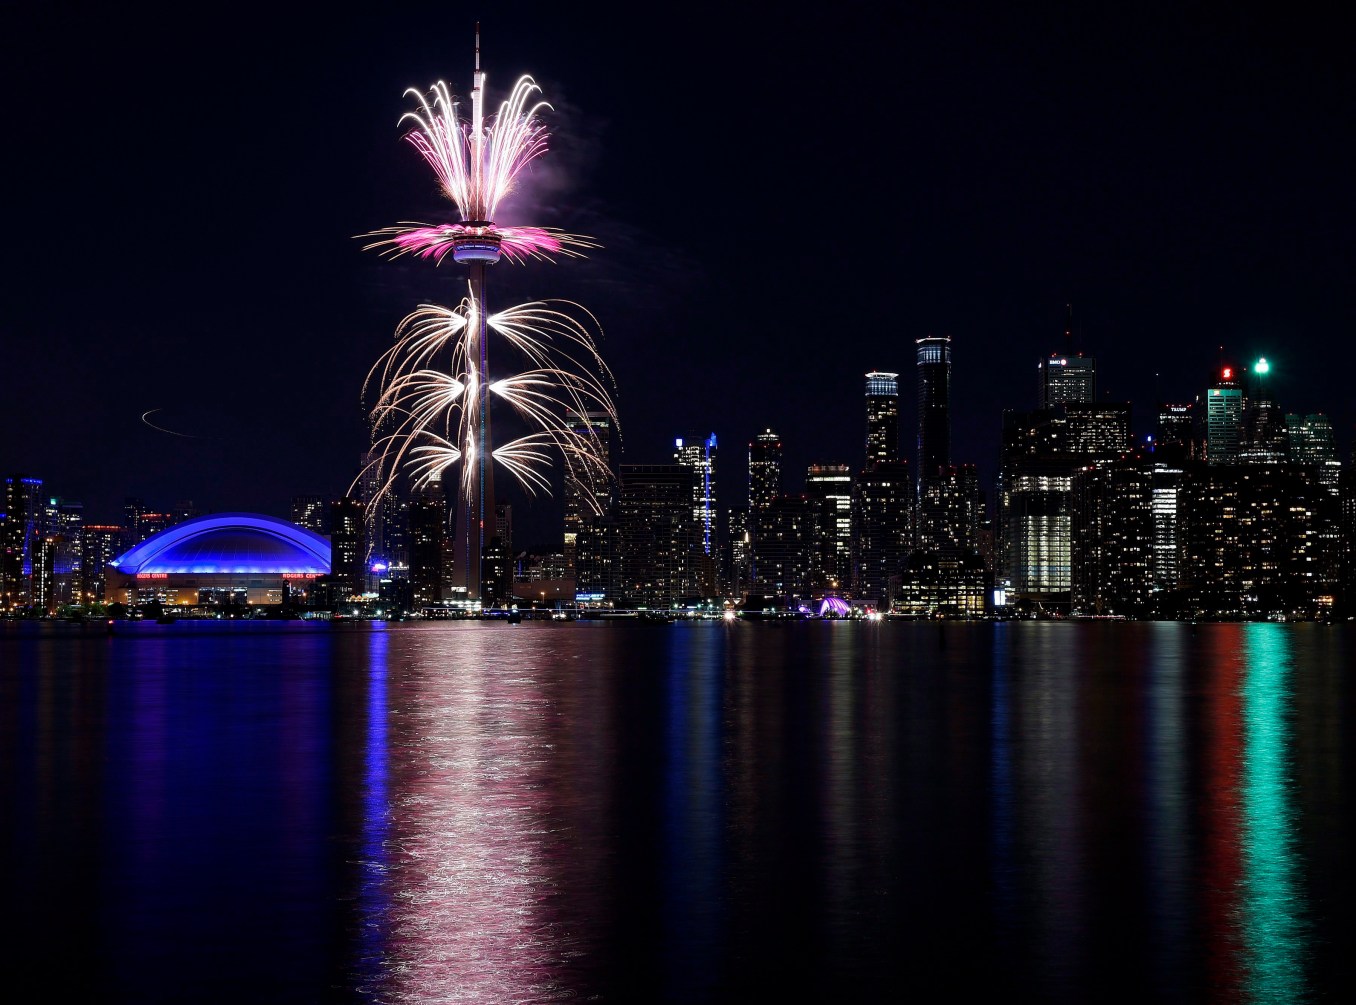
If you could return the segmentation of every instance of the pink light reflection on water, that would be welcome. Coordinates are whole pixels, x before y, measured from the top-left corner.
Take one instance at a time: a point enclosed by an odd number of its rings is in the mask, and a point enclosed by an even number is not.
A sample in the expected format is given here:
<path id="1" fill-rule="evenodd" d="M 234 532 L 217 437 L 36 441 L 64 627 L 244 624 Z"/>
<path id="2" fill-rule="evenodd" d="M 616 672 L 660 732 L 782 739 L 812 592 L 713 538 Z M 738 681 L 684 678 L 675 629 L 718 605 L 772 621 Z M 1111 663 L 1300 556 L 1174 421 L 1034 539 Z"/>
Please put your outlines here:
<path id="1" fill-rule="evenodd" d="M 569 941 L 553 918 L 551 903 L 560 891 L 551 870 L 553 840 L 547 787 L 551 752 L 544 728 L 552 708 L 538 678 L 522 665 L 526 654 L 505 642 L 503 633 L 474 625 L 420 634 L 420 646 L 390 658 L 393 715 L 390 721 L 392 779 L 386 857 L 390 901 L 383 1001 L 524 1002 L 571 997 L 558 979 Z"/>

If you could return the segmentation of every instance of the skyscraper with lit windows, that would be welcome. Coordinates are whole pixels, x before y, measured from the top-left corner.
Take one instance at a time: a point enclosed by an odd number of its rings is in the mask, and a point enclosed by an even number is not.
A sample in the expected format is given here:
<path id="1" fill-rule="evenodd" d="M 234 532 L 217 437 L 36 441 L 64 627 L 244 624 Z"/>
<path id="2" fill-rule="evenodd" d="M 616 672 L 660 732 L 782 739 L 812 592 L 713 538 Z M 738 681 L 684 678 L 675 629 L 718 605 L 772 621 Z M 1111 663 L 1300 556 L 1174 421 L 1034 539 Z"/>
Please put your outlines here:
<path id="1" fill-rule="evenodd" d="M 1058 404 L 1071 402 L 1082 403 L 1096 401 L 1096 373 L 1095 358 L 1081 355 L 1053 354 L 1039 362 L 1038 408 L 1048 408 Z"/>
<path id="2" fill-rule="evenodd" d="M 1210 465 L 1231 464 L 1238 460 L 1243 431 L 1243 395 L 1242 388 L 1236 369 L 1230 366 L 1221 367 L 1216 378 L 1206 390 L 1206 460 Z"/>
<path id="3" fill-rule="evenodd" d="M 915 485 L 906 460 L 871 465 L 859 475 L 854 486 L 853 507 L 853 591 L 856 599 L 879 610 L 889 610 L 893 583 L 896 587 L 903 562 L 907 556 L 914 536 L 913 523 Z"/>
<path id="4" fill-rule="evenodd" d="M 1334 496 L 1338 493 L 1341 467 L 1330 417 L 1325 414 L 1315 414 L 1306 415 L 1286 414 L 1285 419 L 1287 428 L 1290 459 L 1296 463 L 1311 466 L 1314 470 L 1318 481 Z"/>
<path id="5" fill-rule="evenodd" d="M 915 474 L 920 486 L 924 480 L 949 467 L 951 460 L 950 386 L 951 380 L 951 336 L 929 336 L 916 340 L 918 432 L 918 468 Z"/>
<path id="6" fill-rule="evenodd" d="M 593 477 L 597 469 L 577 466 L 566 472 L 563 489 L 564 503 L 564 535 L 563 552 L 568 573 L 574 574 L 577 566 L 577 539 L 585 522 L 609 510 L 611 503 L 612 485 L 598 483 Z M 567 409 L 566 417 L 572 431 L 591 440 L 605 467 L 610 468 L 611 417 L 604 411 L 587 411 L 580 413 Z"/>
<path id="7" fill-rule="evenodd" d="M 41 494 L 42 480 L 14 474 L 5 480 L 2 518 L 0 518 L 0 598 L 6 610 L 26 606 L 32 601 L 32 563 L 41 531 L 42 498 Z"/>
<path id="8" fill-rule="evenodd" d="M 449 571 L 447 567 L 449 511 L 444 485 L 441 481 L 427 483 L 416 491 L 410 501 L 409 576 L 412 588 L 412 600 L 416 607 L 438 605 L 445 599 Z M 339 555 L 341 550 L 336 549 L 334 554 Z"/>
<path id="9" fill-rule="evenodd" d="M 852 544 L 852 509 L 853 479 L 849 465 L 810 465 L 806 477 L 806 495 L 819 509 L 820 518 L 816 529 L 814 576 L 820 581 L 811 585 L 830 591 L 846 590 L 850 584 Z"/>
<path id="10" fill-rule="evenodd" d="M 714 556 L 719 548 L 718 515 L 716 504 L 716 472 L 717 438 L 714 432 L 707 437 L 675 438 L 674 462 L 694 469 L 693 496 L 693 516 L 698 528 L 702 550 L 709 556 Z"/>
<path id="11" fill-rule="evenodd" d="M 899 403 L 897 373 L 873 371 L 865 374 L 866 434 L 866 464 L 869 468 L 874 463 L 892 462 L 899 459 Z"/>
<path id="12" fill-rule="evenodd" d="M 758 434 L 749 445 L 749 507 L 752 515 L 766 509 L 781 492 L 781 473 L 782 445 L 781 438 L 769 428 Z"/>

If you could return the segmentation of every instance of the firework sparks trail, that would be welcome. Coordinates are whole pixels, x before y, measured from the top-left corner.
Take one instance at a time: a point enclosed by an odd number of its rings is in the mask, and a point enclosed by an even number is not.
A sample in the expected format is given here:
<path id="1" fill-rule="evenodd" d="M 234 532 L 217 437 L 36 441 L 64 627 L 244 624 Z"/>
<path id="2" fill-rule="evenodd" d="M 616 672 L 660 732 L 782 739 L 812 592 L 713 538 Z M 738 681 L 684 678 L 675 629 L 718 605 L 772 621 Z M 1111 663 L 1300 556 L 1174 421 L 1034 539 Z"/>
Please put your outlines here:
<path id="1" fill-rule="evenodd" d="M 602 412 L 618 427 L 611 374 L 597 349 L 598 320 L 583 307 L 568 301 L 537 301 L 490 314 L 484 303 L 484 267 L 503 257 L 514 263 L 577 256 L 598 245 L 587 237 L 539 227 L 501 227 L 492 222 L 498 207 L 530 164 L 547 151 L 547 131 L 537 114 L 547 106 L 531 77 L 520 78 L 495 116 L 483 115 L 484 74 L 479 65 L 479 29 L 469 120 L 445 83 L 438 82 L 427 95 L 411 89 L 420 106 L 400 119 L 412 125 L 405 137 L 432 167 L 443 191 L 460 209 L 460 222 L 437 224 L 406 222 L 370 233 L 367 247 L 394 259 L 407 255 L 441 264 L 448 256 L 469 267 L 468 295 L 453 309 L 426 303 L 400 322 L 394 343 L 375 363 L 363 384 L 363 401 L 372 398 L 373 459 L 353 483 L 374 479 L 379 488 L 368 501 L 370 515 L 403 473 L 418 487 L 437 480 L 459 464 L 466 555 L 474 555 L 476 535 L 483 550 L 486 504 L 493 505 L 492 468 L 496 462 L 531 494 L 551 491 L 546 472 L 558 456 L 569 481 L 595 511 L 612 477 L 597 430 L 578 420 L 588 412 Z M 531 430 L 527 435 L 497 446 L 490 439 L 490 397 L 501 399 Z M 506 378 L 490 376 L 488 343 L 491 332 L 527 369 Z M 478 571 L 467 571 L 467 583 L 478 597 Z"/>
<path id="2" fill-rule="evenodd" d="M 617 413 L 608 390 L 613 380 L 589 327 L 594 317 L 576 303 L 559 301 L 526 303 L 489 316 L 486 325 L 533 368 L 489 383 L 485 391 L 508 404 L 535 432 L 492 450 L 492 456 L 532 494 L 550 489 L 539 468 L 549 468 L 555 455 L 562 457 L 566 470 L 596 507 L 596 493 L 608 482 L 609 470 L 603 457 L 606 447 L 592 428 L 571 423 L 570 417 L 601 410 L 616 424 Z M 396 342 L 373 366 L 364 385 L 366 397 L 379 390 L 369 414 L 378 433 L 375 455 L 366 474 L 377 473 L 383 492 L 389 491 L 402 471 L 411 475 L 416 488 L 436 479 L 463 458 L 475 456 L 479 437 L 475 403 L 481 378 L 471 335 L 476 326 L 467 320 L 474 307 L 468 298 L 455 310 L 427 303 L 405 318 L 398 329 Z M 462 492 L 469 491 L 473 467 L 465 465 L 462 474 Z M 406 462 L 416 459 L 418 470 L 407 470 Z"/>

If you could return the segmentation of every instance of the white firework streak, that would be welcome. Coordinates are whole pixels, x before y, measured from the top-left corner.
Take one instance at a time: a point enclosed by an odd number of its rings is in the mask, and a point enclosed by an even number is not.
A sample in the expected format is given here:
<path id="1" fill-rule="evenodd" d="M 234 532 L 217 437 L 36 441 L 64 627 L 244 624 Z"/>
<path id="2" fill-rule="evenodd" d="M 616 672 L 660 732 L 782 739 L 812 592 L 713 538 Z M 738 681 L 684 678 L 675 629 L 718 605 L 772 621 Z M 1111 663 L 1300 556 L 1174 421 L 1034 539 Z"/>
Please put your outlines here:
<path id="1" fill-rule="evenodd" d="M 562 459 L 567 479 L 578 486 L 591 509 L 601 511 L 602 491 L 612 477 L 597 430 L 577 420 L 589 412 L 603 412 L 617 427 L 617 411 L 609 390 L 613 376 L 603 361 L 591 328 L 599 328 L 595 316 L 571 301 L 535 301 L 488 316 L 486 326 L 528 362 L 532 369 L 488 383 L 488 391 L 509 405 L 534 431 L 491 450 L 491 457 L 533 495 L 551 492 L 547 471 L 557 453 Z M 379 392 L 369 414 L 374 432 L 374 459 L 362 474 L 376 470 L 381 488 L 377 500 L 391 489 L 402 470 L 419 486 L 434 480 L 461 461 L 477 457 L 479 388 L 486 377 L 479 372 L 474 301 L 467 297 L 455 309 L 426 303 L 400 322 L 394 343 L 370 370 L 363 388 L 366 397 L 375 385 Z M 461 492 L 468 500 L 474 484 L 474 463 L 461 464 Z"/>

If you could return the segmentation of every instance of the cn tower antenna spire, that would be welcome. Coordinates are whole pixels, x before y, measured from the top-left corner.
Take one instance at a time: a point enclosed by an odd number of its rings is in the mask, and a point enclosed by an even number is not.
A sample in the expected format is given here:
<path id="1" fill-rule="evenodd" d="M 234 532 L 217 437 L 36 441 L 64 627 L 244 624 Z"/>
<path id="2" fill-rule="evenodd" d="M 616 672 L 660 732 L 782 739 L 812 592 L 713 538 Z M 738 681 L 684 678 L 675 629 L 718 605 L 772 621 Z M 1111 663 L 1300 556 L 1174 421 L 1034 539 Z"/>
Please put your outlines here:
<path id="1" fill-rule="evenodd" d="M 479 22 L 475 24 L 475 67 L 471 97 L 472 109 L 470 133 L 472 142 L 472 171 L 478 190 L 481 172 L 483 133 L 484 122 L 483 105 L 485 76 L 480 66 L 480 39 Z"/>

